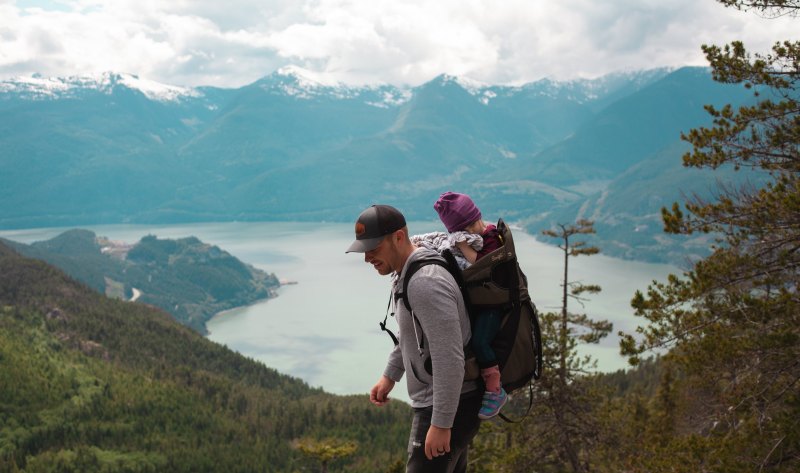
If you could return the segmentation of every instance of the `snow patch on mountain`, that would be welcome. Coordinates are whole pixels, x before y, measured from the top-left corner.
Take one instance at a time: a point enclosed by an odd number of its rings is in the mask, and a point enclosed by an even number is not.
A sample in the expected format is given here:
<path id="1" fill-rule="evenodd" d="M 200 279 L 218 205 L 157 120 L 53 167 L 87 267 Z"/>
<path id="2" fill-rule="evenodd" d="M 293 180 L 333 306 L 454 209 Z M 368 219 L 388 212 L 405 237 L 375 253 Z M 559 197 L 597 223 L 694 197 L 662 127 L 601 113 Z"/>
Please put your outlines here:
<path id="1" fill-rule="evenodd" d="M 164 84 L 151 80 L 139 78 L 137 75 L 119 75 L 119 83 L 132 89 L 140 91 L 151 100 L 164 101 L 177 101 L 186 97 L 199 97 L 203 94 L 194 89 Z"/>
<path id="2" fill-rule="evenodd" d="M 413 93 L 411 90 L 407 90 L 394 88 L 385 88 L 382 90 L 379 89 L 375 90 L 379 100 L 368 100 L 366 104 L 380 108 L 390 108 L 399 106 L 409 101 L 413 97 Z"/>
<path id="3" fill-rule="evenodd" d="M 563 81 L 556 81 L 549 79 L 543 79 L 523 86 L 530 91 L 535 91 L 541 95 L 556 98 L 564 98 L 582 104 L 598 100 L 622 88 L 636 90 L 663 77 L 676 70 L 676 68 L 664 67 L 643 71 L 619 72 L 592 79 L 586 78 L 581 78 Z"/>
<path id="4" fill-rule="evenodd" d="M 69 91 L 71 87 L 64 79 L 54 78 L 45 78 L 38 75 L 34 75 L 29 77 L 19 77 L 8 80 L 0 81 L 0 93 L 9 94 L 18 94 L 28 96 L 31 98 L 54 98 L 58 96 L 63 95 Z"/>
<path id="5" fill-rule="evenodd" d="M 487 84 L 480 81 L 466 77 L 455 77 L 454 79 L 456 83 L 469 92 L 474 95 L 478 95 L 482 94 L 484 90 L 491 86 Z"/>
<path id="6" fill-rule="evenodd" d="M 484 105 L 489 105 L 490 102 L 498 96 L 497 92 L 495 91 L 495 87 L 477 80 L 465 77 L 456 77 L 456 82 L 469 93 L 477 98 L 480 103 Z"/>
<path id="7" fill-rule="evenodd" d="M 280 68 L 270 75 L 259 81 L 259 85 L 263 90 L 273 93 L 281 94 L 307 100 L 322 97 L 332 97 L 338 99 L 347 99 L 358 96 L 357 90 L 343 84 L 334 81 L 328 80 L 324 76 L 294 65 L 288 65 Z"/>
<path id="8" fill-rule="evenodd" d="M 292 79 L 301 87 L 311 89 L 325 87 L 345 87 L 340 83 L 331 79 L 322 74 L 318 74 L 298 66 L 292 65 L 282 67 L 275 71 L 275 75 L 287 78 Z"/>
<path id="9" fill-rule="evenodd" d="M 368 105 L 383 108 L 397 107 L 411 99 L 412 91 L 383 84 L 359 86 L 351 86 L 330 79 L 325 76 L 297 66 L 284 66 L 258 82 L 259 87 L 268 92 L 290 96 L 298 99 L 307 100 L 323 98 L 330 98 L 342 100 L 351 99 L 361 99 Z"/>
<path id="10" fill-rule="evenodd" d="M 471 78 L 451 75 L 447 74 L 443 74 L 435 79 L 442 85 L 453 84 L 461 88 L 471 95 L 477 98 L 480 103 L 487 106 L 492 100 L 498 96 L 497 90 L 499 88 Z"/>

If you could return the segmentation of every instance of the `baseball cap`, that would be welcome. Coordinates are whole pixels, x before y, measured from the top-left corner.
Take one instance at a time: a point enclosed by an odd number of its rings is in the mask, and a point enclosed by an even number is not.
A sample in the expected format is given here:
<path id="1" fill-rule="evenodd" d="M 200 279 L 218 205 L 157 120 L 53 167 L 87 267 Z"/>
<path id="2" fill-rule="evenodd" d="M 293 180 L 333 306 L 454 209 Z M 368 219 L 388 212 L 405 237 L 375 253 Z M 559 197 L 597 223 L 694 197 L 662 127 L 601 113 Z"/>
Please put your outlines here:
<path id="1" fill-rule="evenodd" d="M 364 253 L 377 247 L 385 236 L 405 227 L 406 223 L 405 219 L 402 213 L 392 206 L 386 205 L 372 205 L 361 213 L 358 218 L 355 225 L 355 231 L 356 239 L 345 252 L 354 252 Z"/>

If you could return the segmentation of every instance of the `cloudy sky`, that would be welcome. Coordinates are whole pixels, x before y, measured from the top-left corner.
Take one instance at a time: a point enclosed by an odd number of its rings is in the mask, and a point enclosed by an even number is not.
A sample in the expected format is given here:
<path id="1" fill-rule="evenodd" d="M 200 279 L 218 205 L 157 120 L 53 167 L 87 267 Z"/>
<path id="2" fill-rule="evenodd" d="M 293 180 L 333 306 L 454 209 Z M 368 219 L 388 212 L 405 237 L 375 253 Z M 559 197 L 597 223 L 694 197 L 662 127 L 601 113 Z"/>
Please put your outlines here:
<path id="1" fill-rule="evenodd" d="M 174 85 L 236 87 L 250 83 L 289 63 L 314 71 L 320 79 L 357 84 L 380 82 L 418 85 L 444 72 L 493 84 L 519 84 L 547 77 L 558 79 L 596 77 L 610 72 L 667 66 L 706 65 L 699 46 L 705 43 L 722 44 L 739 38 L 752 50 L 766 51 L 776 40 L 798 39 L 799 18 L 764 19 L 755 14 L 726 9 L 713 0 L 111 0 L 0 0 L 0 80 L 37 73 L 47 76 L 69 76 L 109 71 L 130 73 Z"/>

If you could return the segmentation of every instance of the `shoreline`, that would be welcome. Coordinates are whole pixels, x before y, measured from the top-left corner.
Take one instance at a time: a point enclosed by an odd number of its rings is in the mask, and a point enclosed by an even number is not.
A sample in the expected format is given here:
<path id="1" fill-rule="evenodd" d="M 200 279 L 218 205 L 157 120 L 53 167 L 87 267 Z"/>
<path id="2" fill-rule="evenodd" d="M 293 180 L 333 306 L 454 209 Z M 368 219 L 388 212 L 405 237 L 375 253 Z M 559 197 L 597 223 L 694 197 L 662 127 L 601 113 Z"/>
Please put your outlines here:
<path id="1" fill-rule="evenodd" d="M 278 290 L 285 285 L 298 285 L 299 281 L 280 279 L 279 281 L 280 285 L 273 291 L 271 291 L 270 296 L 260 299 L 255 300 L 247 304 L 235 306 L 215 313 L 207 320 L 203 323 L 205 331 L 204 337 L 208 338 L 211 333 L 208 326 L 210 322 L 218 318 L 227 316 L 232 312 L 246 309 L 256 305 L 262 304 L 279 297 Z"/>

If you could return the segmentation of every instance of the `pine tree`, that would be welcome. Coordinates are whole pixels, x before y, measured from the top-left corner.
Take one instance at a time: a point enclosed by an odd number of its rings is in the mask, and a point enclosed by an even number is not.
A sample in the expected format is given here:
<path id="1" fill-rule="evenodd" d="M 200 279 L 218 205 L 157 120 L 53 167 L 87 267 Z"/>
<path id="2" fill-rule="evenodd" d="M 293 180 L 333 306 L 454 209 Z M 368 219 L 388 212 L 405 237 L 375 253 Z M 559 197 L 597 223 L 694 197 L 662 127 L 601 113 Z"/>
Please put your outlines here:
<path id="1" fill-rule="evenodd" d="M 583 220 L 571 225 L 560 224 L 556 229 L 544 231 L 545 235 L 561 240 L 559 247 L 564 252 L 564 263 L 562 285 L 562 306 L 560 312 L 549 312 L 541 315 L 544 366 L 542 378 L 534 384 L 533 410 L 524 423 L 511 426 L 505 425 L 495 434 L 488 425 L 481 435 L 481 441 L 487 443 L 477 450 L 491 466 L 480 471 L 562 471 L 587 472 L 592 470 L 589 455 L 596 441 L 598 428 L 594 411 L 602 398 L 596 390 L 596 385 L 590 381 L 590 376 L 596 367 L 596 362 L 589 356 L 582 356 L 578 350 L 579 343 L 597 343 L 611 331 L 612 325 L 607 321 L 596 321 L 585 315 L 570 310 L 570 301 L 585 302 L 584 295 L 600 292 L 600 286 L 570 280 L 569 263 L 573 257 L 597 254 L 599 249 L 574 239 L 580 236 L 594 233 L 592 222 Z M 501 452 L 492 459 L 488 459 L 490 451 Z"/>
<path id="2" fill-rule="evenodd" d="M 353 455 L 357 450 L 357 443 L 350 441 L 344 441 L 335 439 L 317 440 L 309 438 L 295 440 L 294 444 L 299 451 L 318 462 L 320 466 L 320 473 L 327 473 L 330 464 L 346 457 Z"/>
<path id="3" fill-rule="evenodd" d="M 644 351 L 654 348 L 670 349 L 664 360 L 682 373 L 674 384 L 683 392 L 681 433 L 674 438 L 671 446 L 660 453 L 680 460 L 684 468 L 711 471 L 797 471 L 800 466 L 800 322 L 798 283 L 800 278 L 800 54 L 800 41 L 777 42 L 769 54 L 750 54 L 740 41 L 724 46 L 702 46 L 717 81 L 742 84 L 756 94 L 757 104 L 740 107 L 706 108 L 714 120 L 712 127 L 695 129 L 682 136 L 693 148 L 683 158 L 685 167 L 716 169 L 728 165 L 741 172 L 749 172 L 750 184 L 721 187 L 713 199 L 696 198 L 662 211 L 666 231 L 679 234 L 710 233 L 718 238 L 710 256 L 695 263 L 682 277 L 672 276 L 665 282 L 653 284 L 645 294 L 638 292 L 632 301 L 638 315 L 648 320 L 638 336 L 624 335 L 622 347 L 634 363 Z M 796 0 L 719 0 L 723 4 L 743 10 L 754 10 L 766 17 L 798 14 L 800 3 Z"/>
<path id="4" fill-rule="evenodd" d="M 573 237 L 595 233 L 592 221 L 581 220 L 572 225 L 558 224 L 558 229 L 542 231 L 544 235 L 561 240 L 559 247 L 564 255 L 562 287 L 562 305 L 560 314 L 545 314 L 543 318 L 545 331 L 552 333 L 550 337 L 543 337 L 546 346 L 551 337 L 555 346 L 551 346 L 549 350 L 558 364 L 557 375 L 544 385 L 548 385 L 548 403 L 555 421 L 555 431 L 559 433 L 561 449 L 560 455 L 566 459 L 574 472 L 590 472 L 590 465 L 581 451 L 588 451 L 597 429 L 595 420 L 590 413 L 596 399 L 589 383 L 578 377 L 588 375 L 597 363 L 588 356 L 582 357 L 577 352 L 578 342 L 597 343 L 611 331 L 613 325 L 607 321 L 596 321 L 583 314 L 574 313 L 569 310 L 569 301 L 573 300 L 582 304 L 585 300 L 582 295 L 598 293 L 602 289 L 597 285 L 570 281 L 569 272 L 570 258 L 599 254 L 599 248 L 587 245 L 585 241 L 574 241 Z"/>

